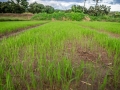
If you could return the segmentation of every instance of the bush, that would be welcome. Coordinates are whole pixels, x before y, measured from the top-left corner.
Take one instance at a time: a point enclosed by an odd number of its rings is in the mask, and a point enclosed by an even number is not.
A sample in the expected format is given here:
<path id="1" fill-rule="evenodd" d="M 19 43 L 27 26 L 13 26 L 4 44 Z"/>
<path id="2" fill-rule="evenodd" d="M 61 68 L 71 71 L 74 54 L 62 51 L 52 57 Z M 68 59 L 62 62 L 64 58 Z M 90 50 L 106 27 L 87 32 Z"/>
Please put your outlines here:
<path id="1" fill-rule="evenodd" d="M 58 12 L 57 13 L 55 12 L 51 14 L 43 13 L 36 14 L 30 19 L 35 20 L 53 20 L 51 19 L 60 20 L 68 20 L 79 21 L 83 20 L 83 19 L 85 15 L 82 13 L 76 13 L 72 12 L 72 13 Z"/>

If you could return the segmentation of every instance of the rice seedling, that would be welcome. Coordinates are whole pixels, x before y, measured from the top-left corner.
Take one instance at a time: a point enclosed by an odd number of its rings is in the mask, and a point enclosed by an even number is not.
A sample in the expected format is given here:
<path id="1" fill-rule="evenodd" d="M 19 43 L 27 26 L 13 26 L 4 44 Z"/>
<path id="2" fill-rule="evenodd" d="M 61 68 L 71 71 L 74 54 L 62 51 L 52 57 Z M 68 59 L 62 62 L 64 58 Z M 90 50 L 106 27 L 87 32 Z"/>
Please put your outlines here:
<path id="1" fill-rule="evenodd" d="M 119 27 L 120 23 L 112 22 L 82 22 L 78 24 L 95 29 L 97 29 L 99 31 L 105 31 L 117 34 L 120 34 L 120 32 Z"/>

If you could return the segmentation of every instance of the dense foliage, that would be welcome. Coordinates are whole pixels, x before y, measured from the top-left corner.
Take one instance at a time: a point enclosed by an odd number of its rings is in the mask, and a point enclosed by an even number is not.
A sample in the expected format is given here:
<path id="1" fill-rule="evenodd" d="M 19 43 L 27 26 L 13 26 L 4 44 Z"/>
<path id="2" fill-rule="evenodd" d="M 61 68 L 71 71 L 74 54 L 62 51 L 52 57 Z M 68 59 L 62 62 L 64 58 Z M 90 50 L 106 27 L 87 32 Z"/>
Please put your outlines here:
<path id="1" fill-rule="evenodd" d="M 54 19 L 59 20 L 76 20 L 78 21 L 83 19 L 83 17 L 85 14 L 89 16 L 89 17 L 92 21 L 96 20 L 99 21 L 103 20 L 108 21 L 115 21 L 120 22 L 120 13 L 118 12 L 110 12 L 111 7 L 110 6 L 102 5 L 98 5 L 99 2 L 103 0 L 92 0 L 96 2 L 96 5 L 95 6 L 91 6 L 88 8 L 87 9 L 85 5 L 87 0 L 84 0 L 84 6 L 76 5 L 71 6 L 71 9 L 65 10 L 57 10 L 52 7 L 53 6 L 48 6 L 48 5 L 46 6 L 42 4 L 35 2 L 34 2 L 30 4 L 26 1 L 28 0 L 9 0 L 6 2 L 0 2 L 0 13 L 20 13 L 29 12 L 35 14 L 35 16 L 31 19 L 40 20 L 50 20 Z M 39 15 L 36 15 L 37 14 Z"/>
<path id="2" fill-rule="evenodd" d="M 54 8 L 51 6 L 45 6 L 42 4 L 38 4 L 37 2 L 31 3 L 29 6 L 29 2 L 28 4 L 27 0 L 10 0 L 6 2 L 0 2 L 0 13 L 21 13 L 25 12 L 38 13 L 43 13 L 44 12 L 49 13 L 53 13 L 54 12 Z"/>
<path id="3" fill-rule="evenodd" d="M 26 12 L 28 5 L 28 4 L 27 0 L 14 0 L 16 1 L 12 0 L 10 0 L 6 2 L 0 2 L 0 13 L 21 13 Z"/>
<path id="4" fill-rule="evenodd" d="M 102 5 L 90 6 L 89 9 L 86 8 L 82 6 L 78 5 L 73 5 L 71 8 L 72 11 L 75 12 L 81 12 L 79 13 L 84 12 L 86 14 L 88 14 L 94 16 L 107 15 L 109 14 L 111 8 L 109 7 L 111 6 Z"/>
<path id="5" fill-rule="evenodd" d="M 43 12 L 49 13 L 53 13 L 54 12 L 54 8 L 51 6 L 45 6 L 42 4 L 38 4 L 37 2 L 33 2 L 35 3 L 30 4 L 28 8 L 28 11 L 32 13 L 45 13 Z"/>

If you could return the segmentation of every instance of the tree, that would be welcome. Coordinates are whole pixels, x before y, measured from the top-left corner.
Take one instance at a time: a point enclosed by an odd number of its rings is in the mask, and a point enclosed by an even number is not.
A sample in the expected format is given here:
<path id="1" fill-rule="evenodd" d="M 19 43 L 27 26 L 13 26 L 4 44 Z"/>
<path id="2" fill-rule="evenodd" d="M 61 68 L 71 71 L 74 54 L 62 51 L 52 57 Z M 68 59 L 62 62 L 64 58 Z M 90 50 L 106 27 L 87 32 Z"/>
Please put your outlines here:
<path id="1" fill-rule="evenodd" d="M 12 11 L 11 9 L 12 13 L 22 13 L 26 11 L 27 11 L 28 4 L 27 0 L 9 0 L 10 4 L 11 2 L 11 7 Z"/>
<path id="2" fill-rule="evenodd" d="M 98 6 L 100 5 L 96 5 L 95 7 L 91 6 L 90 7 L 88 10 L 88 14 L 90 15 L 97 16 L 104 15 L 108 15 L 109 13 L 111 8 L 109 7 L 111 6 L 102 5 Z"/>
<path id="3" fill-rule="evenodd" d="M 51 6 L 46 6 L 45 8 L 45 12 L 49 14 L 53 13 L 54 12 L 54 8 Z"/>
<path id="4" fill-rule="evenodd" d="M 73 5 L 71 8 L 73 12 L 76 12 L 76 5 Z"/>
<path id="5" fill-rule="evenodd" d="M 87 9 L 85 7 L 78 5 L 73 5 L 71 8 L 71 9 L 73 12 L 77 12 L 82 13 L 83 11 L 83 9 L 85 13 Z"/>
<path id="6" fill-rule="evenodd" d="M 0 12 L 3 13 L 10 13 L 11 11 L 10 2 L 8 1 L 6 2 L 0 2 Z"/>
<path id="7" fill-rule="evenodd" d="M 6 2 L 1 2 L 0 5 L 0 12 L 3 13 L 22 13 L 26 11 L 28 6 L 28 4 L 27 0 L 9 0 Z"/>
<path id="8" fill-rule="evenodd" d="M 45 6 L 42 4 L 38 4 L 37 2 L 33 2 L 35 3 L 30 4 L 28 10 L 29 12 L 34 13 L 41 13 L 45 11 Z"/>
<path id="9" fill-rule="evenodd" d="M 0 13 L 2 13 L 2 8 L 1 10 L 2 2 L 0 2 Z"/>
<path id="10" fill-rule="evenodd" d="M 84 7 L 85 7 L 86 1 L 87 0 L 84 0 Z M 83 8 L 83 13 L 84 11 L 84 9 L 86 8 Z"/>
<path id="11" fill-rule="evenodd" d="M 27 11 L 28 7 L 29 2 L 28 4 L 27 0 L 21 0 L 21 4 L 25 11 Z"/>

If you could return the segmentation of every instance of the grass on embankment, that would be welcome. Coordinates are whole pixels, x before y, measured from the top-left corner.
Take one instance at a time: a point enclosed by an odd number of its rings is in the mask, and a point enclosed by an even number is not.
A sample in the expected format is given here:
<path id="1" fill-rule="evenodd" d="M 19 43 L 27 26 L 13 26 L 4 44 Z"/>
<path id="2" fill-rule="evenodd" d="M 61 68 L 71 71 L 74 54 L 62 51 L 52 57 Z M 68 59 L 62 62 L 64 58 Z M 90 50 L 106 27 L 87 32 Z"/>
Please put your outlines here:
<path id="1" fill-rule="evenodd" d="M 111 38 L 104 34 L 99 33 L 95 31 L 93 31 L 89 29 L 85 29 L 81 27 L 75 23 L 71 22 L 52 22 L 47 24 L 46 24 L 37 28 L 32 29 L 21 34 L 17 36 L 2 40 L 0 43 L 0 76 L 0 89 L 3 90 L 9 89 L 10 90 L 35 90 L 39 89 L 44 90 L 46 89 L 51 90 L 53 89 L 58 90 L 62 89 L 63 90 L 71 90 L 69 89 L 78 90 L 95 90 L 93 89 L 101 90 L 113 88 L 110 90 L 116 90 L 119 88 L 120 78 L 119 74 L 120 70 L 120 66 L 119 68 L 118 66 L 120 62 L 119 60 L 120 50 L 120 43 L 119 39 Z M 98 57 L 95 58 L 91 61 L 88 60 L 89 58 L 85 61 L 80 57 L 78 58 L 76 57 L 78 53 L 75 51 L 79 49 L 77 48 L 81 48 L 85 49 L 84 54 L 89 53 L 87 52 L 97 50 L 99 54 Z M 98 61 L 101 57 L 101 52 L 99 52 L 100 48 L 104 48 L 109 56 L 110 57 L 114 57 L 112 61 L 109 60 L 105 61 Z M 112 62 L 114 66 L 107 67 L 105 63 Z M 109 71 L 112 71 L 112 77 L 107 77 L 110 75 Z M 92 61 L 96 63 L 96 64 L 92 63 Z M 81 52 L 80 49 L 79 52 Z"/>

